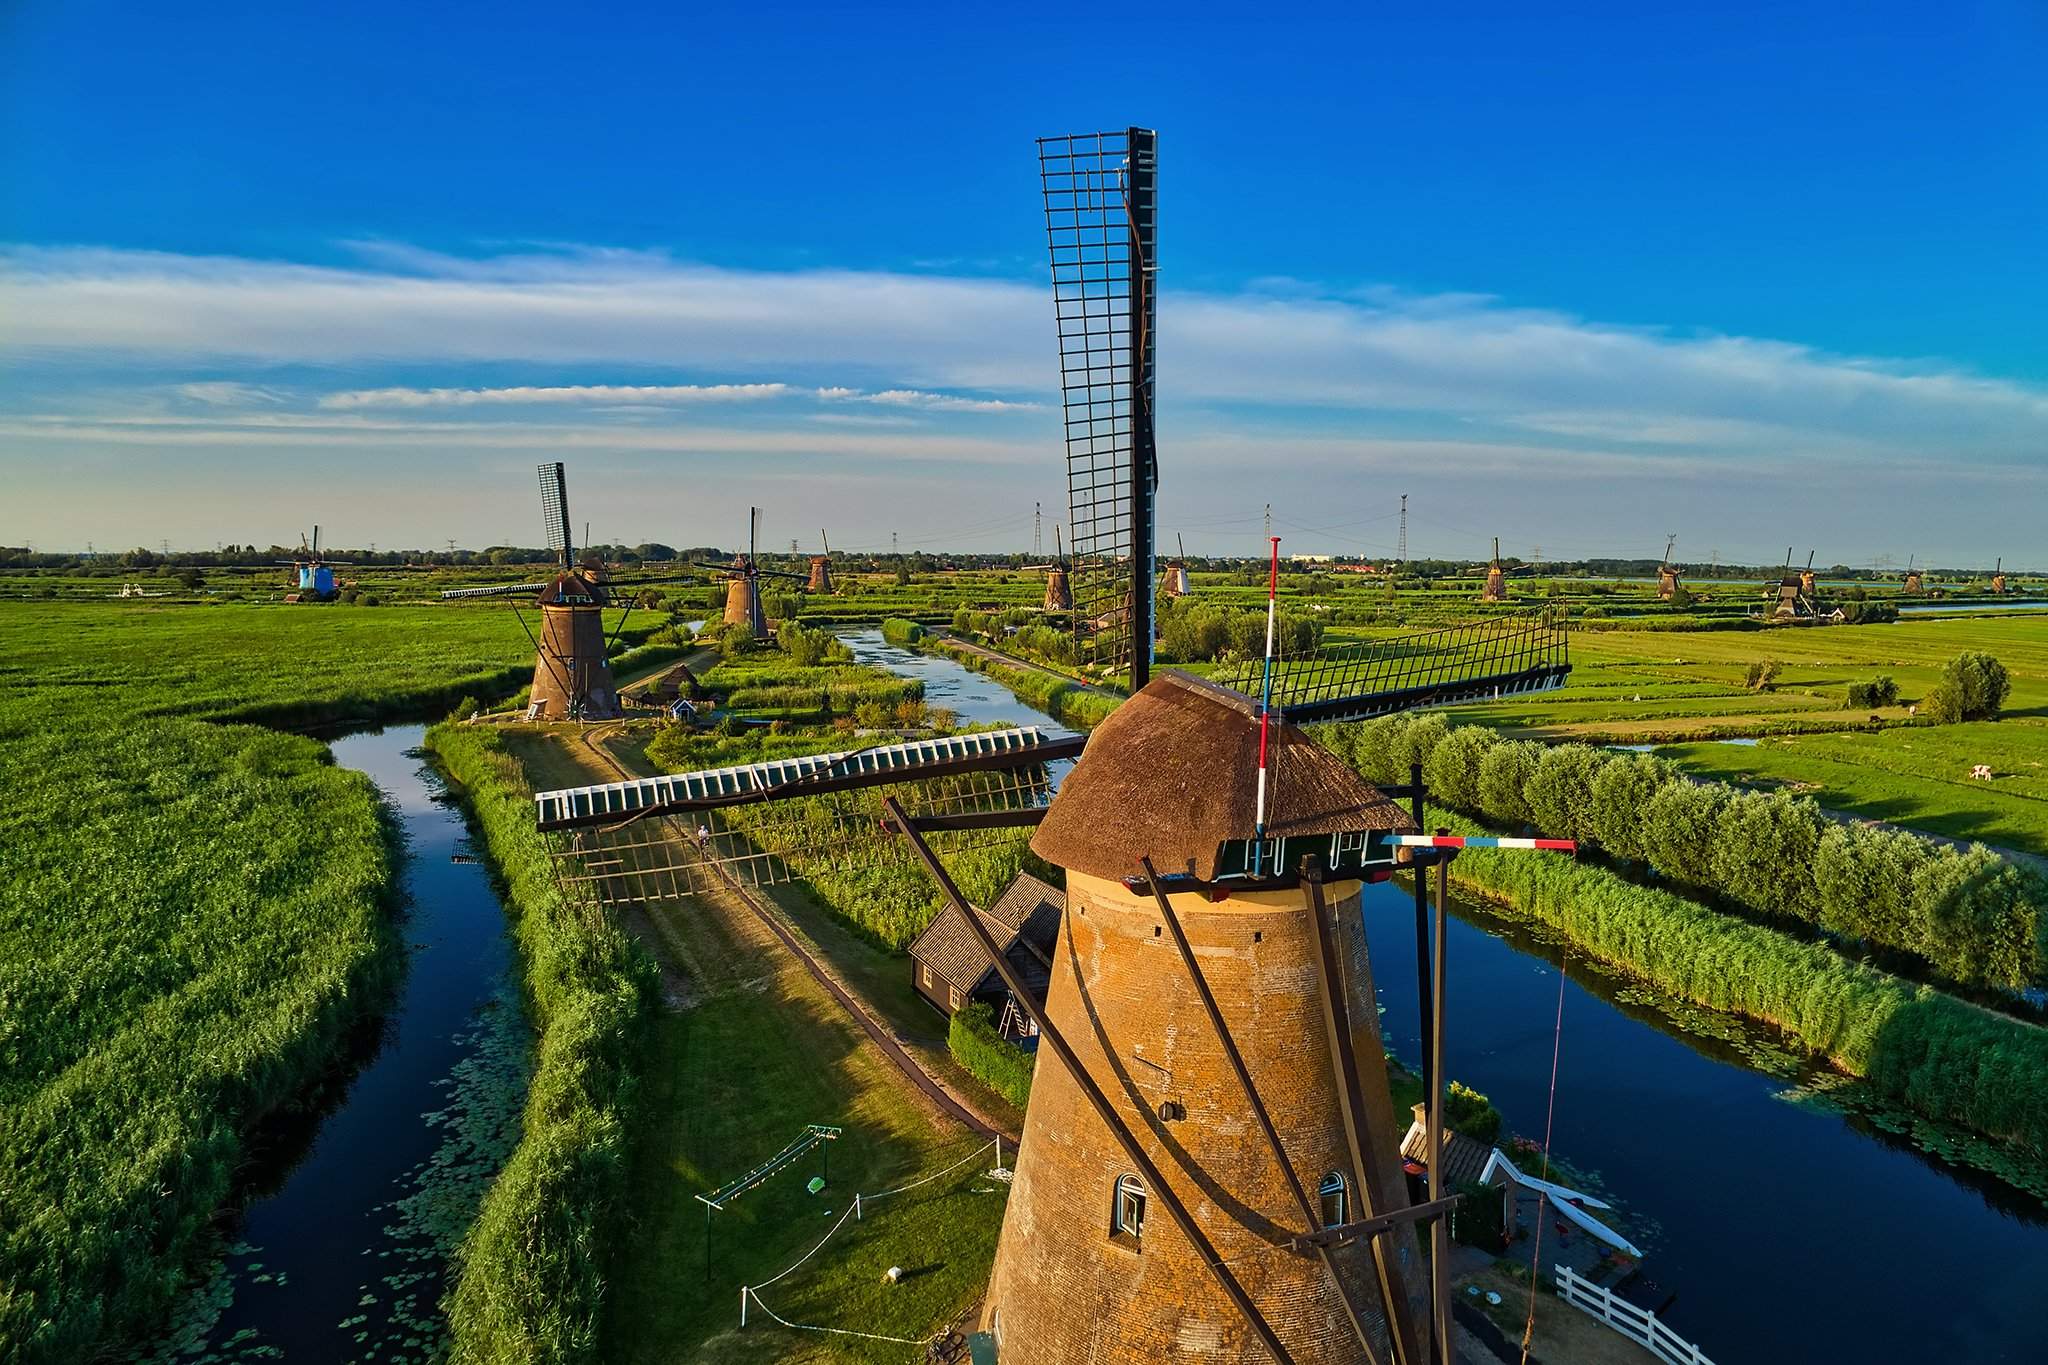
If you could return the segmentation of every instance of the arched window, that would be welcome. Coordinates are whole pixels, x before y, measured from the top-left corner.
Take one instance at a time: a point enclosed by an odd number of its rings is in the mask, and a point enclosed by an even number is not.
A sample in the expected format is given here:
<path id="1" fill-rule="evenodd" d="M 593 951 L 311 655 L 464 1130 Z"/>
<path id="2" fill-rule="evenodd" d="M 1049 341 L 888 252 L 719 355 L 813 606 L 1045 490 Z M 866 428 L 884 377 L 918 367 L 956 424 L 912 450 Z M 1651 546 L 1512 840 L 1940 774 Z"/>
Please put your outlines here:
<path id="1" fill-rule="evenodd" d="M 1324 1177 L 1319 1187 L 1321 1223 L 1326 1228 L 1339 1226 L 1349 1221 L 1348 1183 L 1343 1173 L 1333 1172 Z"/>
<path id="2" fill-rule="evenodd" d="M 1115 1183 L 1112 1219 L 1112 1235 L 1136 1241 L 1141 1238 L 1146 1206 L 1146 1191 L 1141 1181 L 1133 1175 L 1122 1175 Z"/>

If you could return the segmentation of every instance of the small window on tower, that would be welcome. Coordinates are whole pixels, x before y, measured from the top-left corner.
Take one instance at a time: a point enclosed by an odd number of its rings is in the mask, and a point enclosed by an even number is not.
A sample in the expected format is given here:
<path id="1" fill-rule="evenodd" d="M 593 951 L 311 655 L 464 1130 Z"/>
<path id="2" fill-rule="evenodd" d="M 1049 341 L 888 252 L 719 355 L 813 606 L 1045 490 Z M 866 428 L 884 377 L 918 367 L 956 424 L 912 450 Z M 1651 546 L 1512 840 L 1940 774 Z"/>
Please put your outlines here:
<path id="1" fill-rule="evenodd" d="M 1130 1175 L 1118 1177 L 1115 1187 L 1112 1231 L 1114 1235 L 1134 1243 L 1141 1239 L 1146 1205 L 1146 1190 L 1137 1177 Z"/>
<path id="2" fill-rule="evenodd" d="M 1348 1222 L 1348 1183 L 1343 1173 L 1333 1172 L 1324 1177 L 1319 1187 L 1321 1223 L 1325 1228 L 1336 1227 Z"/>

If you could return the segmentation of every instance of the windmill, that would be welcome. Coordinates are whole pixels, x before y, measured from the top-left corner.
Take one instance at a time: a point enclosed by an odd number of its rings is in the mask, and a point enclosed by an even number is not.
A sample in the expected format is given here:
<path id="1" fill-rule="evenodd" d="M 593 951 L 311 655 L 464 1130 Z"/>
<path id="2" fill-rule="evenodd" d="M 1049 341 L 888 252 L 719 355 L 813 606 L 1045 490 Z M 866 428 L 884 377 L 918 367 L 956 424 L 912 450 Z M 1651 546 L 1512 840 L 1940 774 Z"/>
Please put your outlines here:
<path id="1" fill-rule="evenodd" d="M 1909 554 L 1909 565 L 1904 578 L 1904 591 L 1909 594 L 1918 595 L 1923 592 L 1923 575 L 1914 566 L 1916 555 Z"/>
<path id="2" fill-rule="evenodd" d="M 760 590 L 760 579 L 765 576 L 804 581 L 805 575 L 761 567 L 756 546 L 760 508 L 750 508 L 749 548 L 747 553 L 737 556 L 729 566 L 697 560 L 689 561 L 695 565 L 726 576 L 728 580 L 727 598 L 722 619 L 726 625 L 745 624 L 754 638 L 766 637 L 768 631 Z"/>
<path id="3" fill-rule="evenodd" d="M 323 558 L 321 551 L 321 528 L 316 524 L 312 529 L 310 541 L 302 534 L 299 554 L 292 559 L 277 561 L 279 565 L 288 567 L 294 571 L 297 590 L 286 597 L 286 602 L 329 602 L 337 599 L 340 590 L 332 566 L 334 562 Z"/>
<path id="4" fill-rule="evenodd" d="M 1184 543 L 1177 532 L 1176 539 L 1178 556 L 1168 563 L 1163 591 L 1167 598 L 1177 598 L 1188 595 L 1191 591 L 1186 566 Z"/>
<path id="5" fill-rule="evenodd" d="M 1667 538 L 1667 546 L 1658 570 L 1657 596 L 1662 600 L 1669 601 L 1676 596 L 1681 585 L 1678 568 L 1670 560 L 1677 536 L 1674 532 Z"/>
<path id="6" fill-rule="evenodd" d="M 1806 566 L 1795 574 L 1790 567 L 1793 550 L 1788 547 L 1785 563 L 1774 588 L 1767 584 L 1767 590 L 1772 596 L 1768 619 L 1774 623 L 1807 625 L 1828 623 L 1841 619 L 1840 610 L 1824 615 L 1820 610 L 1816 594 L 1817 580 L 1811 565 L 1815 552 L 1810 550 Z"/>
<path id="7" fill-rule="evenodd" d="M 809 562 L 809 572 L 806 588 L 807 592 L 824 595 L 833 593 L 834 589 L 830 567 L 829 538 L 821 528 L 821 542 L 825 548 L 822 554 L 811 556 Z"/>
<path id="8" fill-rule="evenodd" d="M 1990 586 L 1990 592 L 1995 595 L 2005 595 L 2008 590 L 2006 577 L 2002 571 L 2002 556 L 1997 560 Z"/>
<path id="9" fill-rule="evenodd" d="M 1532 572 L 1535 566 L 1527 564 L 1518 565 L 1510 569 L 1504 569 L 1500 561 L 1498 536 L 1493 541 L 1493 552 L 1486 574 L 1481 596 L 1483 602 L 1505 602 L 1508 598 L 1506 579 L 1510 576 L 1522 576 Z"/>
<path id="10" fill-rule="evenodd" d="M 1817 599 L 1817 580 L 1812 566 L 1816 551 L 1810 549 L 1808 561 L 1799 574 L 1799 583 L 1800 591 L 1810 608 Z"/>
<path id="11" fill-rule="evenodd" d="M 1206 679 L 1162 670 L 1086 738 L 1021 727 L 539 794 L 535 815 L 567 887 L 610 907 L 687 898 L 729 879 L 782 880 L 817 866 L 905 849 L 933 880 L 1039 1031 L 1043 1043 L 978 1342 L 1010 1365 L 1179 1358 L 1197 1340 L 1204 1359 L 1423 1365 L 1450 1361 L 1447 1210 L 1454 1202 L 1433 1159 L 1429 1200 L 1411 1205 L 1403 1181 L 1359 900 L 1363 883 L 1440 862 L 1465 841 L 1420 834 L 1423 787 L 1374 789 L 1314 742 L 1299 725 L 1557 686 L 1571 669 L 1561 622 L 1545 616 L 1501 616 Z M 1065 870 L 1067 906 L 1042 1006 L 951 879 L 945 851 L 1025 828 L 1035 853 Z M 1443 1133 L 1444 910 L 1440 899 L 1425 1027 L 1432 1054 L 1429 1132 Z M 1151 133 L 1042 140 L 1041 162 L 1100 157 L 1105 144 L 1136 149 L 1150 170 Z M 1142 546 L 1149 496 L 1119 500 L 1123 527 L 1090 534 Z M 1323 1174 L 1335 1200 L 1318 1206 L 1302 1179 Z M 1432 1219 L 1427 1273 L 1412 1224 Z M 1423 878 L 1417 877 L 1418 934 L 1428 934 Z M 1561 841 L 1505 840 L 1499 846 L 1567 848 Z M 1057 785 L 1050 764 L 1079 756 Z M 1125 660 L 1137 674 L 1144 651 L 1126 646 Z"/>
<path id="12" fill-rule="evenodd" d="M 557 571 L 552 580 L 443 591 L 443 599 L 502 597 L 509 601 L 536 648 L 536 663 L 527 719 L 593 721 L 616 719 L 623 714 L 608 662 L 609 646 L 602 615 L 617 588 L 675 581 L 696 575 L 667 575 L 623 581 L 612 579 L 594 555 L 577 563 L 571 539 L 564 465 L 555 462 L 538 466 L 542 508 L 549 546 L 555 553 Z M 518 610 L 517 599 L 532 593 L 541 615 L 541 631 L 536 638 Z"/>
<path id="13" fill-rule="evenodd" d="M 1026 571 L 1044 571 L 1047 575 L 1045 592 L 1042 603 L 1042 611 L 1065 613 L 1074 610 L 1074 597 L 1070 586 L 1069 567 L 1061 541 L 1060 527 L 1056 523 L 1055 530 L 1056 552 L 1054 562 L 1023 566 Z"/>

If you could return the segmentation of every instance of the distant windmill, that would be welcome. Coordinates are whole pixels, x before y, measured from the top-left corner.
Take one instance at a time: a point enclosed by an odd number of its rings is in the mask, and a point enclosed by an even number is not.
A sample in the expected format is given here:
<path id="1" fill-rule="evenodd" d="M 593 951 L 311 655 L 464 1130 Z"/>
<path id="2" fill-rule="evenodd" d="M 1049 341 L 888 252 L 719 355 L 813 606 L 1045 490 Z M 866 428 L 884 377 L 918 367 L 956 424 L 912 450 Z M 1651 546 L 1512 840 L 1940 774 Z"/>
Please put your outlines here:
<path id="1" fill-rule="evenodd" d="M 1178 557 L 1168 563 L 1164 587 L 1164 594 L 1171 599 L 1188 595 L 1191 591 L 1186 566 L 1184 543 L 1177 532 L 1176 538 Z"/>
<path id="2" fill-rule="evenodd" d="M 736 557 L 731 565 L 719 565 L 704 561 L 691 561 L 694 565 L 725 575 L 728 579 L 728 590 L 723 620 L 726 625 L 746 624 L 754 638 L 764 638 L 768 632 L 760 591 L 760 578 L 767 576 L 802 581 L 805 575 L 761 568 L 756 547 L 760 508 L 750 508 L 749 551 Z"/>
<path id="3" fill-rule="evenodd" d="M 1990 592 L 1995 595 L 2005 595 L 2008 590 L 2007 580 L 2002 571 L 2002 556 L 1997 560 L 1990 586 Z"/>
<path id="4" fill-rule="evenodd" d="M 1784 567 L 1774 588 L 1766 587 L 1773 597 L 1768 619 L 1779 624 L 1819 624 L 1840 618 L 1840 611 L 1825 616 L 1820 612 L 1816 594 L 1816 580 L 1812 567 L 1814 552 L 1810 551 L 1806 567 L 1795 574 L 1790 568 L 1792 548 L 1788 546 Z"/>
<path id="5" fill-rule="evenodd" d="M 443 591 L 442 598 L 505 597 L 517 609 L 517 598 L 532 593 L 541 612 L 541 632 L 535 639 L 536 663 L 527 715 L 529 719 L 592 721 L 618 719 L 623 713 L 608 662 L 608 644 L 602 614 L 617 588 L 675 581 L 696 575 L 667 575 L 624 582 L 610 579 L 594 554 L 577 563 L 571 541 L 564 465 L 558 462 L 538 466 L 543 513 L 550 547 L 555 553 L 557 572 L 550 581 Z"/>
<path id="6" fill-rule="evenodd" d="M 1668 601 L 1675 597 L 1681 585 L 1678 568 L 1672 563 L 1671 557 L 1677 536 L 1674 532 L 1667 538 L 1667 546 L 1658 571 L 1657 595 L 1660 599 Z"/>
<path id="7" fill-rule="evenodd" d="M 832 594 L 834 589 L 830 568 L 829 538 L 821 528 L 821 542 L 825 548 L 823 554 L 810 557 L 809 575 L 806 587 L 807 592 L 818 594 Z"/>
<path id="8" fill-rule="evenodd" d="M 1055 524 L 1056 552 L 1054 562 L 1025 566 L 1027 571 L 1042 571 L 1047 573 L 1046 587 L 1041 609 L 1048 612 L 1067 612 L 1073 610 L 1074 600 L 1069 581 L 1069 567 L 1064 554 L 1060 526 Z"/>
<path id="9" fill-rule="evenodd" d="M 1917 555 L 1909 555 L 1909 565 L 1904 578 L 1904 592 L 1917 595 L 1923 593 L 1923 575 L 1913 566 Z"/>
<path id="10" fill-rule="evenodd" d="M 339 588 L 331 562 L 322 557 L 320 545 L 320 528 L 317 524 L 313 527 L 309 545 L 306 537 L 302 534 L 299 554 L 294 559 L 277 562 L 295 571 L 297 591 L 287 595 L 286 602 L 333 602 L 339 595 Z"/>
<path id="11" fill-rule="evenodd" d="M 1500 563 L 1498 536 L 1493 539 L 1493 551 L 1482 592 L 1482 601 L 1498 602 L 1507 600 L 1507 593 L 1504 573 Z"/>

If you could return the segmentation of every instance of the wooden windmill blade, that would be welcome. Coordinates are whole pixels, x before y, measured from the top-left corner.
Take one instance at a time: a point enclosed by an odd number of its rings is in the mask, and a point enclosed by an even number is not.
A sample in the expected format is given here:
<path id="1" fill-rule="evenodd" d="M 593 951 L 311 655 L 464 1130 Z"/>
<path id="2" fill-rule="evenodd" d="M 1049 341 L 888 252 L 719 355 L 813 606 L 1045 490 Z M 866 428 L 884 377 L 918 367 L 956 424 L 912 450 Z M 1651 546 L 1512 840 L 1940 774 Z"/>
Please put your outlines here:
<path id="1" fill-rule="evenodd" d="M 1058 334 L 1068 487 L 1073 623 L 1078 657 L 1086 667 L 1124 675 L 1134 693 L 1150 677 L 1157 470 L 1154 410 L 1157 136 L 1152 130 L 1133 127 L 1118 131 L 1040 138 L 1038 148 Z"/>
<path id="2" fill-rule="evenodd" d="M 1370 641 L 1322 647 L 1312 655 L 1275 664 L 1272 686 L 1273 708 L 1296 723 L 1361 719 L 1419 707 L 1547 690 L 1561 685 L 1571 669 L 1567 633 L 1562 615 L 1524 612 Z M 1249 697 L 1259 692 L 1261 663 L 1251 660 L 1216 676 L 1215 681 Z"/>
<path id="3" fill-rule="evenodd" d="M 949 852 L 982 846 L 1036 823 L 1051 799 L 1056 777 L 1051 765 L 1078 755 L 1085 739 L 1020 727 L 541 793 L 536 796 L 537 827 L 552 836 L 565 882 L 585 886 L 604 904 L 686 899 L 719 884 L 759 885 L 783 882 L 820 868 L 873 862 L 881 845 L 882 796 L 895 796 Z"/>

